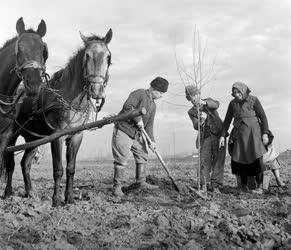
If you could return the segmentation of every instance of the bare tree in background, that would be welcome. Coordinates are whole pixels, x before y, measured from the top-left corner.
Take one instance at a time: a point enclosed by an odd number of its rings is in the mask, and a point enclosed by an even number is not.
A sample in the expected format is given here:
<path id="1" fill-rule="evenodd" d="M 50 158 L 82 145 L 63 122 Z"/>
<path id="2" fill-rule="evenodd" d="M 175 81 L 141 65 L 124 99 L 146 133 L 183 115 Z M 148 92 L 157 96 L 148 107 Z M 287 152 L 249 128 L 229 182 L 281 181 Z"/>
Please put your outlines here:
<path id="1" fill-rule="evenodd" d="M 199 90 L 198 95 L 198 104 L 196 105 L 197 109 L 198 125 L 197 145 L 198 153 L 198 170 L 197 174 L 198 182 L 198 190 L 200 193 L 200 180 L 201 158 L 201 142 L 200 138 L 201 130 L 201 106 L 200 104 L 201 94 L 203 87 L 210 83 L 214 79 L 215 75 L 214 70 L 215 62 L 214 58 L 211 63 L 207 63 L 206 57 L 207 51 L 207 42 L 203 43 L 199 32 L 195 27 L 193 37 L 192 56 L 192 60 L 191 71 L 187 72 L 186 66 L 178 62 L 177 55 L 175 55 L 176 60 L 176 64 L 180 79 L 185 88 L 188 85 L 193 85 Z"/>

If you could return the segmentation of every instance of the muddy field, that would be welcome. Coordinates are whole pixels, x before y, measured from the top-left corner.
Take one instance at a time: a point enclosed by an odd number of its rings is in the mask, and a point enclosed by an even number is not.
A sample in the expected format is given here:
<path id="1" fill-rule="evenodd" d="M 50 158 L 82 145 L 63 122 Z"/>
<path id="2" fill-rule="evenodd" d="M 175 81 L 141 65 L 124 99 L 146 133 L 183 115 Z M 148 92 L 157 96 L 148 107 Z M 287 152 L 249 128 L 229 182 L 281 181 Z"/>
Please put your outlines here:
<path id="1" fill-rule="evenodd" d="M 6 200 L 0 199 L 0 249 L 146 249 L 291 249 L 291 157 L 285 154 L 282 158 L 287 166 L 282 169 L 282 178 L 287 184 L 287 190 L 277 188 L 273 177 L 270 192 L 262 195 L 252 194 L 239 194 L 235 188 L 235 179 L 230 173 L 229 164 L 226 168 L 225 179 L 225 186 L 221 194 L 208 193 L 208 200 L 204 200 L 198 197 L 196 193 L 186 188 L 185 183 L 195 189 L 196 173 L 193 159 L 189 158 L 172 160 L 167 161 L 168 165 L 182 190 L 181 195 L 174 191 L 161 166 L 154 160 L 150 161 L 148 171 L 148 181 L 158 185 L 161 189 L 151 193 L 131 188 L 127 189 L 125 198 L 120 199 L 112 196 L 111 192 L 113 169 L 111 162 L 79 162 L 76 173 L 74 193 L 76 204 L 57 208 L 51 208 L 51 197 L 53 192 L 52 169 L 50 163 L 41 161 L 40 165 L 34 165 L 32 169 L 32 175 L 35 192 L 35 199 L 23 198 L 24 190 L 20 167 L 17 167 L 14 180 L 14 196 Z M 134 180 L 134 166 L 132 163 L 128 170 L 128 187 Z M 4 189 L 2 181 L 1 188 L 1 194 Z"/>

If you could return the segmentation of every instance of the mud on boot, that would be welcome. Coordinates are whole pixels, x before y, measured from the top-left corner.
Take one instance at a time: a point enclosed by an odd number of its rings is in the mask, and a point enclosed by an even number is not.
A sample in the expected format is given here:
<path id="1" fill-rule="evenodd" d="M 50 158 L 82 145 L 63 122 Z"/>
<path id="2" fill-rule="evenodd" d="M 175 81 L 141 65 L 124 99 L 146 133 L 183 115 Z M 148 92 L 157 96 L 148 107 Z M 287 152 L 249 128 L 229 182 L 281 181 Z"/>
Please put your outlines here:
<path id="1" fill-rule="evenodd" d="M 150 184 L 146 182 L 146 168 L 145 170 L 146 164 L 137 163 L 136 166 L 136 183 L 137 187 L 142 189 L 149 190 L 156 190 L 160 187 L 159 186 Z"/>
<path id="2" fill-rule="evenodd" d="M 145 181 L 141 182 L 138 182 L 136 183 L 138 188 L 140 188 L 146 190 L 156 190 L 160 187 L 159 186 L 150 184 Z"/>
<path id="3" fill-rule="evenodd" d="M 112 194 L 117 197 L 122 197 L 126 194 L 123 193 L 121 185 L 114 185 L 113 187 Z"/>

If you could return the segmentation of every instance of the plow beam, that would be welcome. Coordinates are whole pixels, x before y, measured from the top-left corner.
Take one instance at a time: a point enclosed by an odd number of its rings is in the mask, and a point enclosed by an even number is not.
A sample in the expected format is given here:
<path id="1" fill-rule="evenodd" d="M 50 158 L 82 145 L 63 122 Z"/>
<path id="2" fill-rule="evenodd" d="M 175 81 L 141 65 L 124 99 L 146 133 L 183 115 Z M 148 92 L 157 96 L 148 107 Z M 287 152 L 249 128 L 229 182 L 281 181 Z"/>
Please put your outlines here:
<path id="1" fill-rule="evenodd" d="M 106 125 L 116 122 L 120 121 L 129 120 L 135 117 L 146 114 L 146 108 L 143 108 L 139 109 L 133 110 L 127 113 L 120 114 L 113 116 L 101 119 L 101 120 L 81 125 L 81 126 L 65 129 L 62 130 L 45 137 L 40 139 L 29 142 L 24 144 L 8 147 L 6 148 L 6 152 L 14 152 L 24 150 L 29 148 L 33 148 L 52 141 L 58 138 L 66 135 L 70 135 L 86 130 L 94 128 L 100 128 Z"/>

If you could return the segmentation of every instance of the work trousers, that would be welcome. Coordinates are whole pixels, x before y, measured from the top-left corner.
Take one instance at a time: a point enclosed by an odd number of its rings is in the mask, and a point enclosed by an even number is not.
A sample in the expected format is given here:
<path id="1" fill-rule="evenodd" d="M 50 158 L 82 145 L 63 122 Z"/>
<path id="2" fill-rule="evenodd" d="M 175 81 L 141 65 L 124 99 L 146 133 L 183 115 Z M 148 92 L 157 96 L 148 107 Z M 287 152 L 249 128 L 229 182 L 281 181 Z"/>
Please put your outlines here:
<path id="1" fill-rule="evenodd" d="M 143 140 L 141 136 L 137 134 L 135 139 L 130 138 L 127 134 L 120 130 L 114 127 L 113 131 L 112 142 L 112 151 L 114 160 L 114 164 L 124 166 L 124 167 L 128 165 L 128 159 L 130 155 L 130 151 L 132 152 L 136 163 L 138 164 L 142 164 L 147 163 L 148 157 L 148 153 L 146 145 Z"/>
<path id="2" fill-rule="evenodd" d="M 219 187 L 223 185 L 225 159 L 226 151 L 225 147 L 219 148 L 219 137 L 212 134 L 209 137 L 201 139 L 201 149 L 200 160 L 201 164 L 200 175 L 200 182 L 203 186 L 203 184 L 210 184 L 214 187 Z"/>

